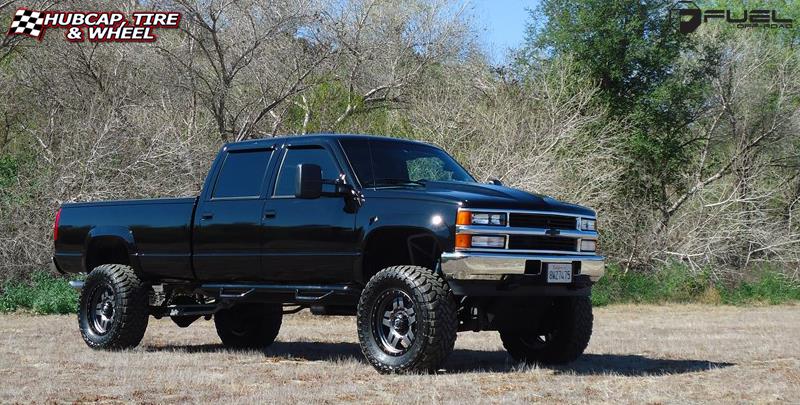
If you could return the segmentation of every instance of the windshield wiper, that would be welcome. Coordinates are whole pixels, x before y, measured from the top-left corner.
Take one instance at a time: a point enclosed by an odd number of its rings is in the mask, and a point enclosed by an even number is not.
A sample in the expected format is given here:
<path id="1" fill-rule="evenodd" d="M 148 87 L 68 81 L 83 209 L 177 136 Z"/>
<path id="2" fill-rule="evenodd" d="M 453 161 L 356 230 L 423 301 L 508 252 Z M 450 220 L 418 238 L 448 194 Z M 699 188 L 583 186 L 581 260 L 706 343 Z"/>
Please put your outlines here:
<path id="1" fill-rule="evenodd" d="M 379 179 L 375 179 L 373 182 L 373 186 L 377 187 L 386 186 L 425 186 L 427 180 L 414 180 L 394 178 L 383 178 Z"/>

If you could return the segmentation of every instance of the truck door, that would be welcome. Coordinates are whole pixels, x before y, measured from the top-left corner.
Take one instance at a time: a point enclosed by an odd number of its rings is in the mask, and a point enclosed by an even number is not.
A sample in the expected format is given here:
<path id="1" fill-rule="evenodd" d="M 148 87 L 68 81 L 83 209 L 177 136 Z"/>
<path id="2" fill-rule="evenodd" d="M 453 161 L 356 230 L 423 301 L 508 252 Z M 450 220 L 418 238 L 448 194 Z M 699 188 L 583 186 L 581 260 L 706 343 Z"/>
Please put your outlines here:
<path id="1" fill-rule="evenodd" d="M 343 171 L 326 143 L 318 142 L 300 141 L 284 148 L 280 165 L 277 169 L 277 175 L 264 207 L 263 233 L 264 237 L 262 267 L 264 275 L 277 280 L 311 284 L 344 282 L 352 279 L 355 260 L 357 256 L 357 236 L 355 232 L 355 213 L 346 211 L 345 200 L 343 196 L 325 196 L 315 199 L 299 199 L 294 197 L 297 180 L 297 166 L 302 163 L 312 163 L 321 166 L 323 179 L 336 179 Z M 324 185 L 324 191 L 333 191 L 333 186 Z"/>
<path id="2" fill-rule="evenodd" d="M 262 234 L 261 221 L 265 198 L 263 191 L 268 167 L 274 151 L 270 148 L 254 148 L 238 149 L 234 146 L 223 151 L 225 155 L 217 170 L 216 179 L 207 183 L 208 190 L 203 191 L 195 213 L 193 236 L 193 263 L 196 277 L 202 281 L 252 281 L 260 272 Z"/>

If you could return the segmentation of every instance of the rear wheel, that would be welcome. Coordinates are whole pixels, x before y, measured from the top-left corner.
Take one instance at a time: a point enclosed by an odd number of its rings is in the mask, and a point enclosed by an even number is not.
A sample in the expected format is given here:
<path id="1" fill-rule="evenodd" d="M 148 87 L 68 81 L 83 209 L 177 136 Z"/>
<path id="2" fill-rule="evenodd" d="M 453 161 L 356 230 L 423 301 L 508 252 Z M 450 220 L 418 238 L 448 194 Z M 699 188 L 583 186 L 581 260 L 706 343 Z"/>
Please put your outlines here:
<path id="1" fill-rule="evenodd" d="M 362 351 L 371 364 L 380 372 L 435 371 L 453 350 L 457 330 L 456 305 L 449 287 L 443 279 L 428 268 L 413 266 L 396 266 L 383 269 L 371 278 L 363 290 L 358 307 L 357 320 L 358 334 Z"/>
<path id="2" fill-rule="evenodd" d="M 219 310 L 214 316 L 217 333 L 226 347 L 241 349 L 264 349 L 273 343 L 280 329 L 282 321 L 282 304 L 265 304 L 249 303 L 247 304 L 239 304 L 227 309 Z"/>
<path id="3" fill-rule="evenodd" d="M 555 298 L 549 312 L 544 315 L 547 319 L 543 322 L 537 322 L 537 325 L 547 325 L 543 328 L 539 327 L 535 330 L 528 330 L 524 328 L 508 329 L 500 329 L 500 335 L 504 346 L 508 352 L 516 361 L 528 363 L 551 364 L 562 364 L 576 360 L 586 348 L 591 337 L 593 318 L 590 297 L 561 297 Z"/>
<path id="4" fill-rule="evenodd" d="M 106 264 L 97 267 L 91 271 L 85 281 L 81 292 L 78 315 L 79 326 L 83 338 L 88 346 L 97 349 L 123 349 L 137 346 L 143 337 L 146 329 L 149 317 L 147 297 L 148 293 L 147 285 L 139 279 L 131 267 L 119 264 Z"/>

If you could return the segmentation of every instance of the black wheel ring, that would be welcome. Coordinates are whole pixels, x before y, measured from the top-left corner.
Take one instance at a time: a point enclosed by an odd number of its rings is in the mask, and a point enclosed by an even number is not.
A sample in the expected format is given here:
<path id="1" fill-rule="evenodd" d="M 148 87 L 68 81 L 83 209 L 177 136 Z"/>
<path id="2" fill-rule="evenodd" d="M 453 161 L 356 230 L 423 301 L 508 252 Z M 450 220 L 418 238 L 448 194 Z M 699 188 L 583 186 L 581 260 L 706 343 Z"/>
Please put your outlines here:
<path id="1" fill-rule="evenodd" d="M 377 298 L 372 314 L 373 336 L 380 349 L 385 353 L 392 356 L 401 356 L 407 353 L 413 345 L 417 336 L 417 319 L 415 307 L 416 303 L 409 293 L 397 288 L 390 288 L 382 292 Z"/>
<path id="2" fill-rule="evenodd" d="M 96 335 L 102 336 L 108 333 L 113 325 L 116 318 L 116 303 L 115 301 L 116 295 L 112 286 L 106 282 L 95 286 L 86 302 L 85 310 L 89 326 Z"/>

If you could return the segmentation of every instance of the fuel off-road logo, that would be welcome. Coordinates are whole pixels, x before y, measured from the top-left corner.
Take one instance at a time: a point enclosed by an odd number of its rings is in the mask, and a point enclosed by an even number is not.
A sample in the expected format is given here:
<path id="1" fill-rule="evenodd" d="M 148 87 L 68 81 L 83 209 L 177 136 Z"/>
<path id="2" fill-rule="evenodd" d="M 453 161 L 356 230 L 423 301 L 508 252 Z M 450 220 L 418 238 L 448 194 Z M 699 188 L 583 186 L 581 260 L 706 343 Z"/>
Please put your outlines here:
<path id="1" fill-rule="evenodd" d="M 734 24 L 738 28 L 793 28 L 793 19 L 781 17 L 776 9 L 745 9 L 741 10 L 721 9 L 710 9 L 702 10 L 691 0 L 681 0 L 670 10 L 669 15 L 671 23 L 678 24 L 679 32 L 686 34 L 694 32 L 702 23 L 707 23 L 711 21 L 723 21 L 730 24 Z"/>
<path id="2" fill-rule="evenodd" d="M 86 40 L 93 42 L 153 42 L 158 38 L 154 31 L 158 28 L 174 29 L 179 27 L 181 14 L 177 12 L 164 12 L 142 11 L 127 14 L 119 12 L 47 11 L 41 11 L 19 8 L 15 13 L 7 35 L 23 35 L 35 38 L 40 41 L 44 38 L 46 30 L 50 28 L 64 29 L 65 39 L 71 42 L 82 42 Z"/>

